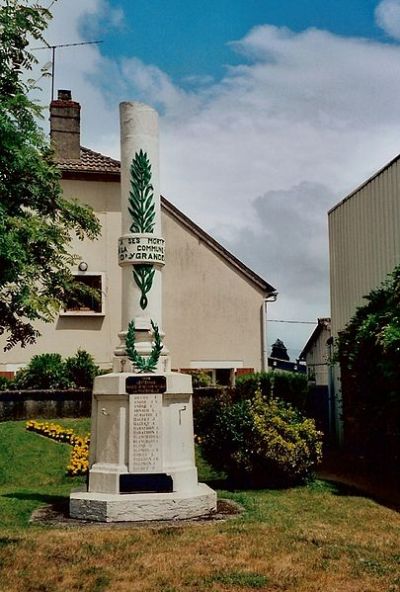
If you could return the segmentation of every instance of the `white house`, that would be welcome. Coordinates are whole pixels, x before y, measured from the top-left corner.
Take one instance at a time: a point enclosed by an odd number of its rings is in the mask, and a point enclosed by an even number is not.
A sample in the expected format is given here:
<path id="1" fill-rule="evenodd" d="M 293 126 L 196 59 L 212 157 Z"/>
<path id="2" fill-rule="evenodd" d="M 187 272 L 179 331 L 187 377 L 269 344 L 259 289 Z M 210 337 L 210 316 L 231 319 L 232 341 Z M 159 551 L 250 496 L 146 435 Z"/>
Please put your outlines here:
<path id="1" fill-rule="evenodd" d="M 174 369 L 206 369 L 213 373 L 214 379 L 226 384 L 235 373 L 267 368 L 266 303 L 276 299 L 276 290 L 234 256 L 166 199 L 162 197 L 162 226 L 166 244 L 166 265 L 163 272 L 163 326 Z M 120 306 L 121 274 L 117 259 L 117 244 L 121 228 L 120 193 L 120 166 L 118 161 L 80 146 L 80 105 L 72 100 L 70 91 L 59 91 L 58 99 L 53 101 L 50 108 L 51 137 L 62 174 L 62 187 L 66 197 L 75 197 L 93 207 L 102 225 L 101 237 L 96 241 L 75 241 L 74 248 L 81 258 L 74 271 L 79 280 L 98 288 L 103 296 L 100 304 L 87 302 L 85 307 L 63 309 L 54 324 L 43 324 L 38 327 L 42 335 L 34 346 L 0 353 L 0 371 L 11 371 L 28 362 L 32 355 L 45 352 L 58 352 L 64 355 L 72 355 L 80 346 L 90 352 L 103 368 L 110 367 L 113 353 L 118 341 L 117 334 L 121 329 Z"/>

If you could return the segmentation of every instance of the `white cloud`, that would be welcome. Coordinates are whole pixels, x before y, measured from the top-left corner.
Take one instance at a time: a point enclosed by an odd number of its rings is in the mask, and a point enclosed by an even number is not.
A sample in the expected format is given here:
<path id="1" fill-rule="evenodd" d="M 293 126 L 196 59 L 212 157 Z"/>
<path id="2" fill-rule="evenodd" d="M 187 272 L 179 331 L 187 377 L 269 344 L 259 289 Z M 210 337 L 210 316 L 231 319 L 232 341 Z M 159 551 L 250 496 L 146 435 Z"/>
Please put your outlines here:
<path id="1" fill-rule="evenodd" d="M 375 15 L 378 26 L 382 28 L 387 35 L 395 39 L 400 40 L 400 0 L 382 0 L 375 9 Z"/>
<path id="2" fill-rule="evenodd" d="M 317 316 L 327 316 L 329 312 L 328 299 L 328 266 L 327 221 L 325 213 L 332 202 L 332 191 L 323 184 L 304 182 L 287 190 L 268 191 L 249 204 L 254 212 L 258 224 L 238 231 L 232 241 L 227 241 L 227 246 L 256 271 L 267 278 L 280 293 L 277 302 L 269 306 L 269 317 L 276 319 L 285 319 L 307 321 L 313 320 Z M 278 337 L 284 340 L 287 346 L 297 351 L 289 352 L 292 357 L 298 354 L 312 328 L 308 324 L 271 324 L 268 333 L 270 343 Z"/>
<path id="3" fill-rule="evenodd" d="M 117 110 L 114 104 L 109 105 L 106 92 L 100 92 L 95 81 L 103 69 L 108 66 L 108 62 L 101 54 L 101 45 L 81 45 L 56 49 L 55 72 L 55 95 L 58 89 L 71 89 L 73 98 L 82 104 L 82 138 L 91 136 L 95 130 L 95 139 L 93 147 L 106 152 L 113 151 L 118 144 L 118 123 Z M 107 28 L 123 26 L 120 11 L 111 9 L 108 0 L 60 0 L 51 7 L 53 17 L 45 34 L 46 41 L 51 45 L 79 43 L 89 41 L 98 40 L 104 30 L 101 25 L 103 19 L 107 18 Z M 47 78 L 40 81 L 42 91 L 40 99 L 43 104 L 49 104 L 51 96 L 51 80 Z M 40 61 L 39 67 L 49 61 L 52 57 L 51 50 L 41 50 L 34 53 Z M 42 125 L 48 129 L 47 117 Z"/>
<path id="4" fill-rule="evenodd" d="M 82 144 L 117 157 L 119 152 L 118 102 L 122 100 L 143 100 L 155 105 L 161 112 L 161 188 L 166 197 L 228 246 L 251 267 L 277 288 L 280 293 L 278 302 L 271 306 L 271 315 L 283 318 L 311 319 L 328 313 L 327 209 L 400 151 L 400 46 L 355 38 L 345 38 L 313 28 L 296 34 L 288 29 L 266 25 L 255 28 L 233 46 L 243 57 L 243 63 L 227 69 L 225 76 L 218 82 L 202 80 L 183 87 L 155 65 L 145 64 L 135 56 L 113 63 L 100 55 L 101 48 L 91 46 L 58 53 L 57 88 L 70 88 L 82 105 Z M 105 0 L 71 1 L 59 3 L 51 31 L 51 41 L 83 39 L 82 19 L 96 19 L 108 5 Z M 381 11 L 399 3 L 385 1 L 379 6 Z M 300 349 L 304 334 L 295 341 Z"/>

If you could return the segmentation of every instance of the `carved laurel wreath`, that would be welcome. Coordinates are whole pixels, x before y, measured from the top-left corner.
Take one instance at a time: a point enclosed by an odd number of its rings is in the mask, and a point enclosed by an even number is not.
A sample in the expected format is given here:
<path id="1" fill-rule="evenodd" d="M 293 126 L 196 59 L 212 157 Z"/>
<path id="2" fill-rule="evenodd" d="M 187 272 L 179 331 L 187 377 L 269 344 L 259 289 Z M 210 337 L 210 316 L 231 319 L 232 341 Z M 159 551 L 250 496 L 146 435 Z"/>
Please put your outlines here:
<path id="1" fill-rule="evenodd" d="M 144 357 L 139 355 L 135 346 L 136 332 L 134 320 L 129 323 L 126 339 L 126 350 L 128 357 L 138 370 L 140 372 L 147 372 L 151 373 L 155 371 L 163 346 L 159 332 L 158 326 L 151 320 L 151 324 L 154 336 L 154 342 L 151 353 L 149 357 Z"/>

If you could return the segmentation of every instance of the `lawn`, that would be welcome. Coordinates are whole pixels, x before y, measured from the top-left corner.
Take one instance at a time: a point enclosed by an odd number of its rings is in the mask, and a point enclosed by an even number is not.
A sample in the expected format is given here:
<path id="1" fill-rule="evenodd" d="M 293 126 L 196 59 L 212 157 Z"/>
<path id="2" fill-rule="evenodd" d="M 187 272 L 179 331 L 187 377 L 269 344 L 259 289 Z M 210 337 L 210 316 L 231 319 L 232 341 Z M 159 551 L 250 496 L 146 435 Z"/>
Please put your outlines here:
<path id="1" fill-rule="evenodd" d="M 31 510 L 48 501 L 60 500 L 82 481 L 64 476 L 70 447 L 25 431 L 22 422 L 0 423 L 0 592 L 178 592 L 282 591 L 373 592 L 400 592 L 400 514 L 368 499 L 320 480 L 309 486 L 285 490 L 219 491 L 220 497 L 228 497 L 242 504 L 244 511 L 240 516 L 221 522 L 161 524 L 152 527 L 98 526 L 47 527 L 27 524 Z M 83 433 L 89 428 L 86 420 L 61 421 Z M 204 463 L 199 463 L 203 479 L 213 477 Z"/>

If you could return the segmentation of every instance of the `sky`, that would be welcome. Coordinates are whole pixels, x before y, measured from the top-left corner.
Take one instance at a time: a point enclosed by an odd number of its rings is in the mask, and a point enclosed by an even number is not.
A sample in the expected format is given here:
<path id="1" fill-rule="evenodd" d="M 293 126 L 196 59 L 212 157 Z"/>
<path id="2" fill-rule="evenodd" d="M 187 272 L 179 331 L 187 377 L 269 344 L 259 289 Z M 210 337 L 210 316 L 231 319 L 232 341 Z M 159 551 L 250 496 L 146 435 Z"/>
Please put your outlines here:
<path id="1" fill-rule="evenodd" d="M 160 119 L 161 193 L 279 291 L 278 301 L 269 306 L 268 342 L 283 338 L 292 360 L 298 355 L 314 326 L 309 324 L 276 323 L 272 320 L 293 320 L 311 322 L 329 314 L 329 269 L 327 215 L 329 209 L 400 152 L 400 0 L 201 0 L 59 0 L 50 6 L 54 17 L 45 36 L 50 45 L 99 40 L 101 44 L 56 50 L 55 88 L 71 89 L 74 99 L 81 103 L 81 144 L 119 159 L 118 103 L 125 100 L 141 100 L 158 109 Z M 43 77 L 40 101 L 47 105 L 50 99 L 50 81 Z M 48 49 L 35 52 L 42 65 L 50 60 Z"/>

